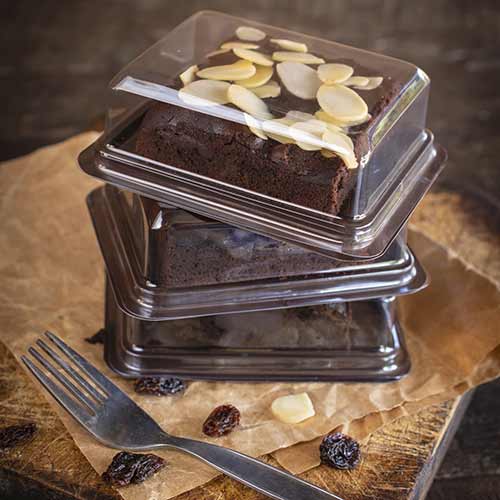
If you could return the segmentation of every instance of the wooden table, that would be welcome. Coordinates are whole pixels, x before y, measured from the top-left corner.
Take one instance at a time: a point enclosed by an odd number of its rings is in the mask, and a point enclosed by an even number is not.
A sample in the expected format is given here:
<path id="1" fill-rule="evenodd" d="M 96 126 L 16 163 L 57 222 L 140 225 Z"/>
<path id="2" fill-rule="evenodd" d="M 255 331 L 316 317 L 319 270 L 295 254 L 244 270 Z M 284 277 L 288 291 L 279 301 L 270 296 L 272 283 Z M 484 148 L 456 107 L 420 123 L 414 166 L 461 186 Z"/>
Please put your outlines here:
<path id="1" fill-rule="evenodd" d="M 44 0 L 42 9 L 37 1 L 19 0 L 0 4 L 1 36 L 5 48 L 0 66 L 2 96 L 6 96 L 0 126 L 0 160 L 28 152 L 38 146 L 63 139 L 88 127 L 104 110 L 107 82 L 121 67 L 189 14 L 202 8 L 212 8 L 303 31 L 413 61 L 431 75 L 433 82 L 428 125 L 450 152 L 450 164 L 434 192 L 467 211 L 471 227 L 480 222 L 493 236 L 500 233 L 499 145 L 500 85 L 500 14 L 496 0 L 457 1 L 453 0 L 422 0 L 418 2 L 399 2 L 395 0 L 314 0 L 301 2 L 256 0 L 243 2 L 186 0 L 174 3 L 163 0 L 89 0 L 73 1 Z M 431 500 L 477 498 L 500 499 L 500 423 L 500 381 L 478 388 L 455 438 L 451 439 L 468 403 L 468 398 L 447 402 L 391 424 L 373 436 L 366 453 L 366 465 L 355 481 L 320 467 L 305 476 L 351 499 L 420 498 L 427 489 L 449 443 L 451 451 L 445 458 L 428 496 Z M 0 426 L 15 422 L 18 416 L 34 418 L 42 427 L 40 442 L 0 455 L 0 498 L 117 498 L 116 494 L 100 481 L 58 420 L 4 348 L 0 344 Z M 202 489 L 181 496 L 182 500 L 258 498 L 254 493 L 227 479 L 216 480 Z"/>

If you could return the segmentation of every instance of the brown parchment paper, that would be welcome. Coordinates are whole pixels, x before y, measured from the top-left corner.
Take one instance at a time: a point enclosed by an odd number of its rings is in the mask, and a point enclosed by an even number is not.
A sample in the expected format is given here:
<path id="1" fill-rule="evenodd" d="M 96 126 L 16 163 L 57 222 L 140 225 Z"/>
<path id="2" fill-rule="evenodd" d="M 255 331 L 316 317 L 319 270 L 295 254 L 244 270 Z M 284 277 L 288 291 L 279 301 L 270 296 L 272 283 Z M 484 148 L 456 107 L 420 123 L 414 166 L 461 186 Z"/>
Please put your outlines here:
<path id="1" fill-rule="evenodd" d="M 215 442 L 255 456 L 274 452 L 281 464 L 293 471 L 304 470 L 317 464 L 316 438 L 340 425 L 361 440 L 387 422 L 425 406 L 454 396 L 499 374 L 500 316 L 500 292 L 494 283 L 470 269 L 460 260 L 422 235 L 413 235 L 412 246 L 434 281 L 426 291 L 401 300 L 400 314 L 413 364 L 411 374 L 399 382 L 384 384 L 277 383 L 271 384 L 193 382 L 182 397 L 156 398 L 134 395 L 131 382 L 115 377 L 102 361 L 102 345 L 91 346 L 83 341 L 103 325 L 103 266 L 85 204 L 85 195 L 99 183 L 81 173 L 76 164 L 76 155 L 97 136 L 89 133 L 0 165 L 0 215 L 3 227 L 0 236 L 0 269 L 3 285 L 0 290 L 1 337 L 18 357 L 46 328 L 56 332 L 125 390 L 168 431 L 179 435 L 205 439 L 200 430 L 204 418 L 216 405 L 229 402 L 236 405 L 243 414 L 241 429 Z M 171 465 L 143 484 L 122 489 L 120 494 L 128 499 L 166 499 L 204 483 L 217 475 L 213 469 L 180 453 L 160 451 Z M 280 395 L 308 391 L 316 410 L 316 416 L 299 425 L 287 425 L 274 420 L 269 410 L 271 402 Z M 54 405 L 77 444 L 98 472 L 102 472 L 116 452 L 97 443 L 47 396 Z"/>

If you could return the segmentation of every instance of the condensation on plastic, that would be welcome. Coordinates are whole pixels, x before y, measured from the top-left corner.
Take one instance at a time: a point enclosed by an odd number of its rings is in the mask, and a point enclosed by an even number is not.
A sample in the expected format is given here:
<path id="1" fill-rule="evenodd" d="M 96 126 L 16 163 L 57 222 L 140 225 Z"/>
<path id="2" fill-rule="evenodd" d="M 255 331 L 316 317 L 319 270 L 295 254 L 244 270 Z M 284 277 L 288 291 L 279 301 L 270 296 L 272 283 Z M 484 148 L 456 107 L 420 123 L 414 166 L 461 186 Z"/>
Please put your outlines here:
<path id="1" fill-rule="evenodd" d="M 117 305 L 109 284 L 106 295 L 106 328 L 105 359 L 111 368 L 126 378 L 167 374 L 185 378 L 231 380 L 270 380 L 387 381 L 399 378 L 408 372 L 410 364 L 401 329 L 396 317 L 395 298 L 248 313 L 224 315 L 158 322 L 143 321 L 126 314 Z"/>
<path id="2" fill-rule="evenodd" d="M 80 155 L 80 164 L 87 173 L 146 196 L 219 220 L 279 239 L 292 242 L 337 258 L 371 258 L 381 255 L 386 249 L 444 166 L 445 153 L 434 141 L 432 135 L 425 127 L 430 80 L 420 69 L 408 63 L 377 54 L 213 12 L 201 12 L 189 18 L 119 73 L 111 83 L 106 131 L 100 139 Z M 271 37 L 305 41 L 311 52 L 331 61 L 346 60 L 390 81 L 400 82 L 401 89 L 363 133 L 368 148 L 363 160 L 366 165 L 355 170 L 356 184 L 350 201 L 340 215 L 333 215 L 251 191 L 138 155 L 135 151 L 136 136 L 145 112 L 153 101 L 164 101 L 177 106 L 190 107 L 178 97 L 173 82 L 178 74 L 232 37 L 236 27 L 243 24 L 260 28 Z M 227 106 L 211 106 L 196 110 L 245 124 L 244 114 Z M 269 109 L 280 117 L 288 109 L 275 109 L 270 98 Z"/>
<path id="3" fill-rule="evenodd" d="M 358 300 L 411 293 L 421 290 L 427 283 L 426 273 L 406 245 L 406 230 L 383 256 L 373 261 L 344 262 L 336 261 L 288 244 L 271 240 L 215 221 L 204 220 L 182 210 L 161 206 L 157 203 L 108 185 L 93 191 L 88 198 L 89 208 L 108 273 L 120 307 L 132 316 L 149 321 L 289 307 L 335 301 Z"/>

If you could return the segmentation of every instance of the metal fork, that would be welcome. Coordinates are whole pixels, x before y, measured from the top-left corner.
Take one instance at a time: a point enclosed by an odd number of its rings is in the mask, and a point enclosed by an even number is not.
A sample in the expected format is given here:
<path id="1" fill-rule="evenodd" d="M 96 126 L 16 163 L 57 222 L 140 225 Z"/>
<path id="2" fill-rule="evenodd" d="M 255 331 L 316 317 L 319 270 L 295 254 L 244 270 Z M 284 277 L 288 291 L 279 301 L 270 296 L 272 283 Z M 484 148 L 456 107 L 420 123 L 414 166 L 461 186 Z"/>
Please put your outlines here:
<path id="1" fill-rule="evenodd" d="M 43 353 L 31 346 L 28 351 L 43 369 L 26 356 L 20 357 L 25 365 L 58 402 L 65 409 L 98 440 L 109 447 L 136 451 L 167 447 L 186 452 L 206 462 L 225 474 L 262 493 L 279 500 L 342 500 L 341 498 L 267 464 L 233 450 L 200 441 L 172 436 L 163 431 L 156 422 L 106 377 L 80 355 L 52 333 L 44 332 L 50 344 L 39 338 L 36 343 Z"/>

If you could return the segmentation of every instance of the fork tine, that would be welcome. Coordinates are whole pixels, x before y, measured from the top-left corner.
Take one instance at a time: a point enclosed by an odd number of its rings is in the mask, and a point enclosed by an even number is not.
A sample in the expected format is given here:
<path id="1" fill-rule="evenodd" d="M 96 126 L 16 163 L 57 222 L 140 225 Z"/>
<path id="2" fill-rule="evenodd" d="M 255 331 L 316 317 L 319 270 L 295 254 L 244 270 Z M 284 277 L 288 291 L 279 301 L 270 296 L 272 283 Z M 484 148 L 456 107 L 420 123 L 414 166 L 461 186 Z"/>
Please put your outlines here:
<path id="1" fill-rule="evenodd" d="M 91 385 L 75 370 L 55 352 L 41 339 L 38 339 L 36 343 L 40 348 L 44 350 L 46 354 L 52 358 L 67 374 L 95 399 L 100 403 L 104 402 L 105 398 L 103 394 L 99 392 Z"/>
<path id="2" fill-rule="evenodd" d="M 73 384 L 61 373 L 54 368 L 35 348 L 31 347 L 27 350 L 36 360 L 58 380 L 66 389 L 72 393 L 74 397 L 89 408 L 92 412 L 97 413 L 97 406 L 94 402 L 90 400 Z"/>
<path id="3" fill-rule="evenodd" d="M 42 372 L 38 367 L 34 365 L 30 359 L 23 355 L 20 358 L 35 377 L 48 391 L 59 403 L 65 409 L 77 420 L 83 425 L 86 426 L 91 416 L 88 410 L 78 403 Z"/>
<path id="4" fill-rule="evenodd" d="M 99 387 L 109 396 L 113 393 L 119 393 L 129 399 L 127 395 L 122 391 L 98 370 L 84 358 L 71 348 L 54 334 L 46 330 L 45 334 L 64 354 L 85 372 L 98 387 Z"/>

